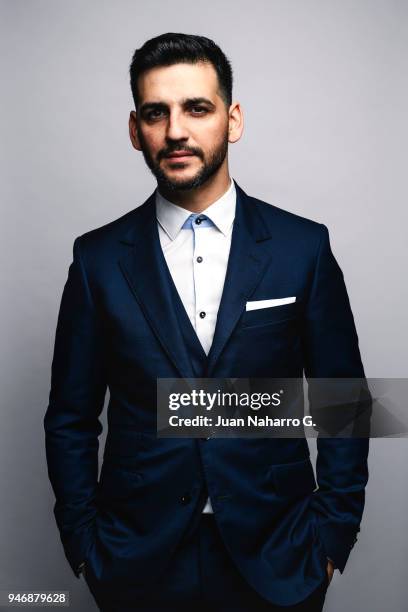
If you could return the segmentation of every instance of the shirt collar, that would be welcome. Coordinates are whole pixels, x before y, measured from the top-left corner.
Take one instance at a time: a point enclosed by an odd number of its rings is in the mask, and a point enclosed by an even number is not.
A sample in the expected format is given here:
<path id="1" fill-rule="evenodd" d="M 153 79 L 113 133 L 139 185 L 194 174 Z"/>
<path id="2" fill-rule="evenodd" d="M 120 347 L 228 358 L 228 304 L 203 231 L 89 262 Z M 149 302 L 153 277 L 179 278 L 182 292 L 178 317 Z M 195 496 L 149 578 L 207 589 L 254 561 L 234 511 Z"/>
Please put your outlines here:
<path id="1" fill-rule="evenodd" d="M 219 198 L 207 207 L 201 214 L 206 215 L 224 235 L 227 235 L 231 229 L 235 217 L 236 199 L 235 182 L 231 179 L 230 185 L 226 192 Z M 162 196 L 156 187 L 156 195 L 155 199 L 156 207 L 156 217 L 161 226 L 171 240 L 174 240 L 177 236 L 187 218 L 192 214 L 191 211 L 185 209 L 173 203 Z"/>

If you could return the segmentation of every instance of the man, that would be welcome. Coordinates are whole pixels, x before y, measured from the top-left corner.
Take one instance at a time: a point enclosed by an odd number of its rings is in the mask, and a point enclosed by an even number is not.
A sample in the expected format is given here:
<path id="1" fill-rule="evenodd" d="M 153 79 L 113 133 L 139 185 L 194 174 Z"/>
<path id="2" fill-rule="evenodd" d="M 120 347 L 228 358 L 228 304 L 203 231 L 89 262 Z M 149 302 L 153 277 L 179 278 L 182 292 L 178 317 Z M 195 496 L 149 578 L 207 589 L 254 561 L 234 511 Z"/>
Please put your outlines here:
<path id="1" fill-rule="evenodd" d="M 232 73 L 230 63 L 217 45 L 206 37 L 169 33 L 149 40 L 134 54 L 130 70 L 135 109 L 129 117 L 130 138 L 157 180 L 157 189 L 142 205 L 111 223 L 78 237 L 61 303 L 56 335 L 49 406 L 44 420 L 49 474 L 56 496 L 55 513 L 66 555 L 76 577 L 84 569 L 86 580 L 101 610 L 202 610 L 295 610 L 304 612 L 321 610 L 335 566 L 343 572 L 361 522 L 367 478 L 367 439 L 318 439 L 317 486 L 305 439 L 234 438 L 178 439 L 156 437 L 156 378 L 277 377 L 364 377 L 355 327 L 341 271 L 332 254 L 326 227 L 250 197 L 228 174 L 228 143 L 238 142 L 243 131 L 243 115 L 239 102 L 232 102 Z M 100 416 L 107 387 L 110 393 L 107 436 L 101 475 L 98 483 L 98 436 L 101 432 Z M 272 300 L 296 296 L 275 306 Z"/>

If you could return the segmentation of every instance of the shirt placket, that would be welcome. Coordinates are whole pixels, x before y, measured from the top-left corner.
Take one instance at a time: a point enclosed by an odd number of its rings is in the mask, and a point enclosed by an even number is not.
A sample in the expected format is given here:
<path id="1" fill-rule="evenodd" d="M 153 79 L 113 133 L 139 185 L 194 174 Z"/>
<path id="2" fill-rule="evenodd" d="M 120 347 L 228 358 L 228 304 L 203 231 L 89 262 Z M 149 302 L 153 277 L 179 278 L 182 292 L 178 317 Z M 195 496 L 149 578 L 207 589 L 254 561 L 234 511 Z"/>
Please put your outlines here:
<path id="1" fill-rule="evenodd" d="M 208 293 L 206 290 L 206 283 L 205 266 L 208 259 L 208 254 L 205 247 L 206 242 L 205 237 L 206 232 L 204 227 L 209 224 L 206 219 L 201 223 L 197 224 L 195 220 L 203 217 L 197 216 L 192 220 L 192 228 L 194 233 L 193 252 L 193 268 L 195 299 L 195 327 L 197 335 L 207 355 L 209 349 L 208 342 L 209 338 L 208 321 L 209 320 L 208 313 L 209 306 L 208 301 Z"/>

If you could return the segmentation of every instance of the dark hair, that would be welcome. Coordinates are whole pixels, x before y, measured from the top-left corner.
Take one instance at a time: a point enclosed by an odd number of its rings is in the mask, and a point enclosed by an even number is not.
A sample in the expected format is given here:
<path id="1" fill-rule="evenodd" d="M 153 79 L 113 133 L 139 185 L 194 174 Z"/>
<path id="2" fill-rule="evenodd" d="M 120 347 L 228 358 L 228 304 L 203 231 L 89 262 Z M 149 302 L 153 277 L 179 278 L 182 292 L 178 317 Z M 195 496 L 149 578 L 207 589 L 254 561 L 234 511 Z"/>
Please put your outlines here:
<path id="1" fill-rule="evenodd" d="M 144 72 L 155 67 L 173 65 L 179 63 L 189 63 L 194 64 L 201 61 L 211 63 L 217 74 L 219 85 L 219 92 L 226 106 L 232 105 L 232 86 L 233 80 L 231 64 L 221 49 L 210 39 L 202 36 L 169 32 L 147 40 L 140 49 L 135 50 L 130 67 L 130 83 L 136 110 L 139 102 L 137 84 L 138 77 Z"/>

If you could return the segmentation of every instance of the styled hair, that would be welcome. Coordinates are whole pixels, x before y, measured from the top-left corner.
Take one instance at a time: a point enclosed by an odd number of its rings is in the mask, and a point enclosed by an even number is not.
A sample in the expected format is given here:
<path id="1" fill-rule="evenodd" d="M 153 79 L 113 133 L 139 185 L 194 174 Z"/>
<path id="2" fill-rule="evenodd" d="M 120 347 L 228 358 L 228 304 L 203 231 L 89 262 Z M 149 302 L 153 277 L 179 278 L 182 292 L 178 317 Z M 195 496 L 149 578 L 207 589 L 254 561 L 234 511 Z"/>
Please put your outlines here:
<path id="1" fill-rule="evenodd" d="M 219 46 L 210 39 L 203 36 L 169 32 L 147 40 L 142 47 L 134 52 L 129 70 L 130 74 L 130 84 L 135 105 L 137 110 L 139 101 L 137 82 L 140 75 L 148 70 L 156 67 L 173 65 L 179 63 L 187 63 L 194 64 L 200 62 L 206 62 L 211 63 L 217 74 L 219 86 L 219 93 L 228 109 L 232 102 L 232 90 L 233 78 L 231 64 Z"/>

